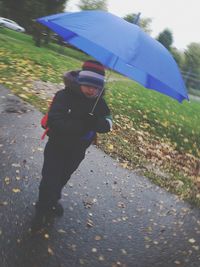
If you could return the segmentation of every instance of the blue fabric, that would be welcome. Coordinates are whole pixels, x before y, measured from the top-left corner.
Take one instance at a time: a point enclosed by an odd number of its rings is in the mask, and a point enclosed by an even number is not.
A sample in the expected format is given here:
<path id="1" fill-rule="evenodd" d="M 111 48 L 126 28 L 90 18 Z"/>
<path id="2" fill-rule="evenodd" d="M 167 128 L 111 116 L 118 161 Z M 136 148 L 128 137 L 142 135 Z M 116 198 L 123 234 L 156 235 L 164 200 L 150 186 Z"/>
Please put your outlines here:
<path id="1" fill-rule="evenodd" d="M 92 140 L 95 134 L 95 132 L 94 131 L 90 131 L 84 135 L 81 139 L 84 140 L 88 141 Z"/>
<path id="2" fill-rule="evenodd" d="M 169 96 L 181 102 L 184 99 L 188 99 L 187 91 L 178 67 L 174 59 L 167 49 L 156 40 L 152 38 L 136 25 L 130 23 L 110 13 L 102 11 L 83 11 L 79 12 L 70 12 L 58 14 L 37 19 L 37 21 L 48 27 L 62 37 L 66 41 L 84 51 L 99 61 L 104 65 L 138 82 L 147 88 L 152 89 Z"/>

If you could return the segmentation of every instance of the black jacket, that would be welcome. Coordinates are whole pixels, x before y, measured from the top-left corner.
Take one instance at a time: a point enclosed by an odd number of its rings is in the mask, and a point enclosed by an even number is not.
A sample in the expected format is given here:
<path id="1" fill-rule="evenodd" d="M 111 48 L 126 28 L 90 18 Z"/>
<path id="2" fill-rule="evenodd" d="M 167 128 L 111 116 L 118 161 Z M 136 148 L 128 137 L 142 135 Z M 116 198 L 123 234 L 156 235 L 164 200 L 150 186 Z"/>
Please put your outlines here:
<path id="1" fill-rule="evenodd" d="M 81 93 L 79 85 L 76 82 L 75 77 L 72 77 L 69 82 L 67 87 L 63 90 L 57 92 L 54 99 L 49 111 L 48 120 L 48 126 L 50 130 L 48 134 L 50 140 L 64 146 L 73 146 L 87 148 L 92 142 L 96 132 L 101 133 L 105 133 L 110 131 L 110 124 L 108 118 L 110 119 L 110 111 L 104 99 L 100 98 L 94 111 L 94 115 L 92 117 L 89 115 L 95 103 L 96 99 L 91 99 L 86 97 Z M 78 75 L 74 72 L 72 72 L 73 76 Z"/>

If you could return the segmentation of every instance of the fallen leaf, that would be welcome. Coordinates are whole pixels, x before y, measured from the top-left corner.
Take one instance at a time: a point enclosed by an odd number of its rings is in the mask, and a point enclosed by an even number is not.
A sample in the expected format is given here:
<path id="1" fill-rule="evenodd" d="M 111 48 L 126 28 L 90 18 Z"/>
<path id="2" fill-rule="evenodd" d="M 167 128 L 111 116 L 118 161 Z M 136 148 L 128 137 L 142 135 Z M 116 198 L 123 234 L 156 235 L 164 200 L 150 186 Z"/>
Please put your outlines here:
<path id="1" fill-rule="evenodd" d="M 107 146 L 109 150 L 113 150 L 114 146 L 111 144 Z"/>
<path id="2" fill-rule="evenodd" d="M 122 254 L 127 255 L 127 251 L 125 249 L 121 249 Z"/>
<path id="3" fill-rule="evenodd" d="M 18 166 L 20 169 L 21 165 L 17 163 L 12 163 L 12 166 L 17 168 Z"/>
<path id="4" fill-rule="evenodd" d="M 118 202 L 118 207 L 121 208 L 125 208 L 126 207 L 124 203 L 122 202 Z"/>
<path id="5" fill-rule="evenodd" d="M 18 193 L 22 191 L 18 188 L 14 188 L 11 190 L 15 193 Z"/>
<path id="6" fill-rule="evenodd" d="M 19 94 L 20 97 L 24 99 L 28 99 L 28 97 L 24 94 Z"/>
<path id="7" fill-rule="evenodd" d="M 59 229 L 58 232 L 61 233 L 66 233 L 66 231 L 62 229 Z"/>
<path id="8" fill-rule="evenodd" d="M 94 226 L 94 222 L 90 219 L 88 219 L 87 222 L 87 226 L 89 227 L 93 227 Z"/>
<path id="9" fill-rule="evenodd" d="M 53 256 L 54 254 L 53 250 L 49 247 L 48 248 L 48 253 Z"/>
<path id="10" fill-rule="evenodd" d="M 102 239 L 102 237 L 98 235 L 96 237 L 95 235 L 95 240 L 98 241 Z"/>
<path id="11" fill-rule="evenodd" d="M 193 244 L 197 241 L 193 238 L 192 238 L 188 240 L 189 242 L 189 243 Z"/>
<path id="12" fill-rule="evenodd" d="M 177 265 L 180 265 L 181 263 L 181 262 L 177 260 L 173 262 Z"/>
<path id="13" fill-rule="evenodd" d="M 4 206 L 8 205 L 8 202 L 6 201 L 2 201 L 4 202 L 0 202 L 0 206 Z"/>
<path id="14" fill-rule="evenodd" d="M 10 178 L 9 177 L 5 177 L 4 181 L 6 185 L 10 184 Z"/>
<path id="15" fill-rule="evenodd" d="M 99 257 L 99 261 L 104 261 L 105 259 L 103 255 L 100 255 Z"/>
<path id="16" fill-rule="evenodd" d="M 48 234 L 44 234 L 44 238 L 47 239 L 49 239 L 49 235 Z"/>
<path id="17" fill-rule="evenodd" d="M 128 166 L 128 162 L 122 162 L 124 163 L 120 163 L 120 164 L 123 168 L 127 168 Z"/>

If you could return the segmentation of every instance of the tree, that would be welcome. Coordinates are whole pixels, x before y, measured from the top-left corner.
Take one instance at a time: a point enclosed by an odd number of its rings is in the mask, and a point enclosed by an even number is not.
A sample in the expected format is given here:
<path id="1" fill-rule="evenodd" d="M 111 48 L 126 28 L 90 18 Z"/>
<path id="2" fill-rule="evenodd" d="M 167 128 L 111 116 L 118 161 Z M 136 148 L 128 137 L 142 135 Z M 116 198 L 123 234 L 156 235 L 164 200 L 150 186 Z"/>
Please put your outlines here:
<path id="1" fill-rule="evenodd" d="M 0 0 L 0 16 L 4 16 L 2 15 L 6 13 L 4 12 L 7 12 L 7 9 L 4 4 L 4 0 Z"/>
<path id="2" fill-rule="evenodd" d="M 43 0 L 45 5 L 46 12 L 49 14 L 59 13 L 60 12 L 64 11 L 66 4 L 68 0 Z"/>
<path id="3" fill-rule="evenodd" d="M 188 88 L 199 89 L 200 91 L 200 43 L 191 43 L 187 48 L 185 52 L 185 62 L 183 70 L 185 74 L 186 78 L 186 84 Z"/>
<path id="4" fill-rule="evenodd" d="M 14 20 L 24 27 L 25 27 L 26 31 L 28 32 L 32 32 L 32 23 L 33 19 L 35 19 L 39 17 L 47 15 L 64 11 L 65 6 L 68 1 L 69 0 L 28 0 L 30 1 L 24 0 L 0 0 L 2 5 L 1 14 L 3 16 Z"/>
<path id="5" fill-rule="evenodd" d="M 45 5 L 46 12 L 48 15 L 62 12 L 65 9 L 66 3 L 68 1 L 64 0 L 43 0 Z M 48 44 L 50 39 L 50 29 L 47 28 L 46 30 L 45 37 L 45 44 Z"/>
<path id="6" fill-rule="evenodd" d="M 78 6 L 81 10 L 102 10 L 107 11 L 107 1 L 105 0 L 80 0 Z"/>
<path id="7" fill-rule="evenodd" d="M 139 20 L 139 24 L 138 24 L 145 32 L 150 34 L 151 32 L 150 25 L 152 21 L 152 19 L 150 18 L 140 18 Z M 123 19 L 131 23 L 134 23 L 135 19 L 137 18 L 138 14 L 132 13 L 128 14 L 123 18 Z"/>
<path id="8" fill-rule="evenodd" d="M 185 52 L 186 64 L 187 65 L 189 65 L 192 70 L 195 71 L 199 71 L 200 69 L 200 43 L 191 43 L 187 48 Z"/>
<path id="9" fill-rule="evenodd" d="M 180 69 L 183 69 L 185 62 L 185 57 L 184 52 L 179 51 L 177 48 L 173 47 L 171 47 L 170 50 L 171 53 L 174 58 Z"/>
<path id="10" fill-rule="evenodd" d="M 169 50 L 170 50 L 171 47 L 173 43 L 173 35 L 171 31 L 172 30 L 166 29 L 162 32 L 161 32 L 157 38 L 158 41 Z"/>

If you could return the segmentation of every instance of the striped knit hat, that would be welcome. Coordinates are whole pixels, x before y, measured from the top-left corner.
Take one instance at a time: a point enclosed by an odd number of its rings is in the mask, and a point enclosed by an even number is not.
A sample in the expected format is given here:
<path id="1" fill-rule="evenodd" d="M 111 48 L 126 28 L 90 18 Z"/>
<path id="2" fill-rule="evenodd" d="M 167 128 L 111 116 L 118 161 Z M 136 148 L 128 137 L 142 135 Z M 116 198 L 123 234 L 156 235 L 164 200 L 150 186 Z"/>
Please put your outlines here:
<path id="1" fill-rule="evenodd" d="M 93 86 L 102 90 L 104 86 L 105 70 L 103 65 L 97 61 L 93 60 L 89 60 L 85 62 L 84 62 L 82 66 L 82 70 L 79 73 L 78 77 L 78 81 L 80 85 L 88 85 Z"/>

